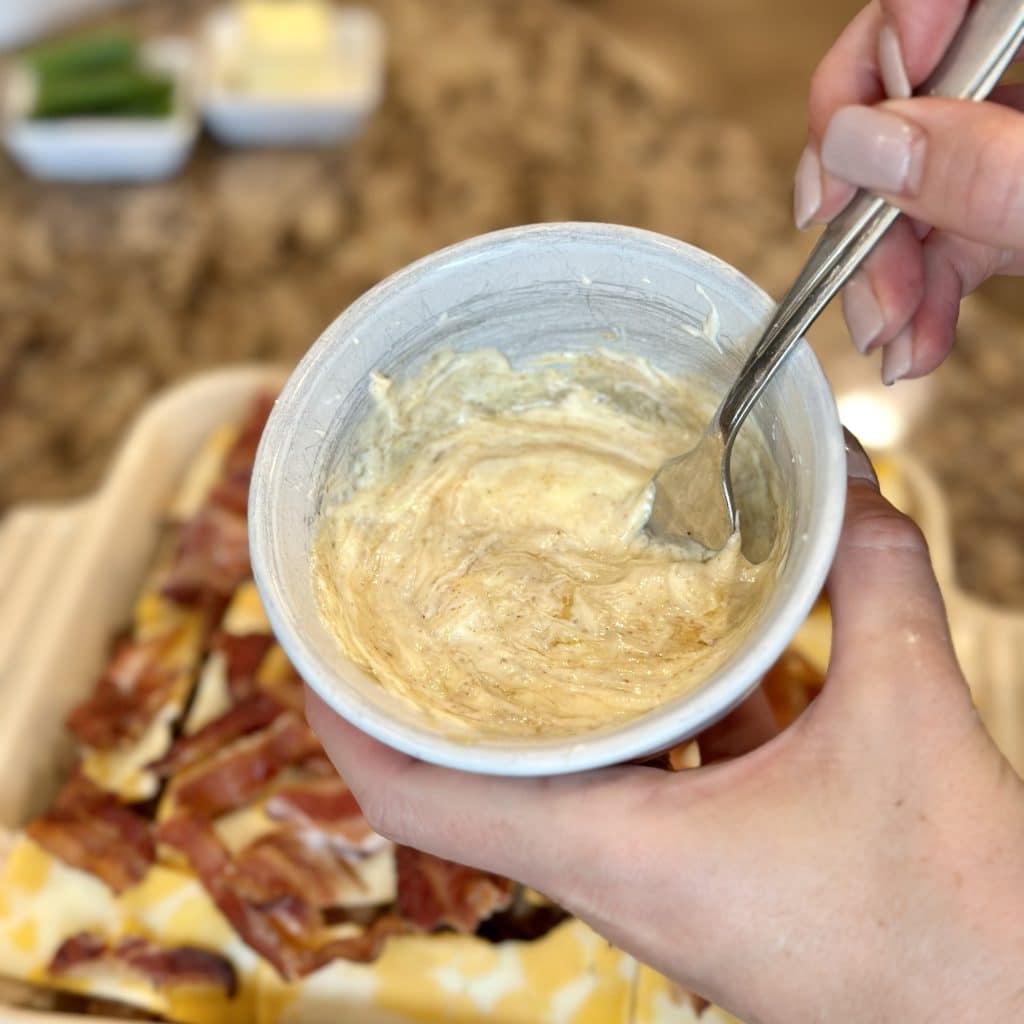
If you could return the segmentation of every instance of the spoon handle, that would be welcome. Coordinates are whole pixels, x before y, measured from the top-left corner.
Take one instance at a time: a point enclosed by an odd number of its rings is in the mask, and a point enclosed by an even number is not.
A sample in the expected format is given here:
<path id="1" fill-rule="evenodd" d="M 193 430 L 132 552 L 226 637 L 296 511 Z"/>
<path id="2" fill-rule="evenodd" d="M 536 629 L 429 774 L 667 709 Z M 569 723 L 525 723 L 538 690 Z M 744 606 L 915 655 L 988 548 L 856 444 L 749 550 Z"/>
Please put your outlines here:
<path id="1" fill-rule="evenodd" d="M 900 211 L 883 199 L 861 189 L 826 228 L 797 279 L 776 308 L 775 313 L 718 410 L 715 421 L 729 449 L 740 426 L 790 351 L 897 219 Z M 1024 0 L 980 0 L 972 7 L 932 76 L 923 84 L 916 94 L 979 101 L 990 93 L 1024 42 Z"/>

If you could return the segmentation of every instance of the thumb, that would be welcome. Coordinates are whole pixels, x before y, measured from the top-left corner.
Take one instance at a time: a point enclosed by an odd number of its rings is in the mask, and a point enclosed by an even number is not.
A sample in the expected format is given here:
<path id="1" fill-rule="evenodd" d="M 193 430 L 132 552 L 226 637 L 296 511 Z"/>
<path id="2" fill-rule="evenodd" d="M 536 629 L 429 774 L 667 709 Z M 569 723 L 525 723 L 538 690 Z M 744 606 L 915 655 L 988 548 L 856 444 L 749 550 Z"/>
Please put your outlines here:
<path id="1" fill-rule="evenodd" d="M 838 178 L 885 196 L 909 216 L 963 237 L 1004 249 L 1024 248 L 1024 192 L 1019 185 L 1024 176 L 1024 117 L 1017 111 L 995 103 L 980 103 L 932 98 L 918 98 L 865 106 L 842 106 L 831 118 L 822 143 L 821 158 L 826 169 Z"/>
<path id="2" fill-rule="evenodd" d="M 903 678 L 908 671 L 951 663 L 952 651 L 944 605 L 931 564 L 926 542 L 918 527 L 883 498 L 874 482 L 863 475 L 853 476 L 858 455 L 850 454 L 851 469 L 845 523 L 828 583 L 833 619 L 833 645 L 830 677 L 843 674 L 848 667 L 858 678 Z"/>

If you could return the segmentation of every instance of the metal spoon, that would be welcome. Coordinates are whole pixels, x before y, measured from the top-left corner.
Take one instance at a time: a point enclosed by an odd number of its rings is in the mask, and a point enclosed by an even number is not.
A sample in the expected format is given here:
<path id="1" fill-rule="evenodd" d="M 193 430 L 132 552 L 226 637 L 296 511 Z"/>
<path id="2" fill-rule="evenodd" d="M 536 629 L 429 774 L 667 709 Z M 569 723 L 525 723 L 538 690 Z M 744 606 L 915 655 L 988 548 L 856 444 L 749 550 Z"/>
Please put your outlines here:
<path id="1" fill-rule="evenodd" d="M 735 438 L 749 412 L 791 350 L 896 220 L 900 211 L 882 199 L 861 190 L 827 227 L 793 286 L 782 299 L 768 325 L 694 449 L 665 463 L 654 478 L 655 492 L 647 530 L 652 537 L 698 544 L 706 556 L 722 549 L 740 524 L 732 486 L 730 463 Z M 937 69 L 916 94 L 977 101 L 986 98 L 1024 42 L 1024 0 L 978 0 L 966 17 Z"/>

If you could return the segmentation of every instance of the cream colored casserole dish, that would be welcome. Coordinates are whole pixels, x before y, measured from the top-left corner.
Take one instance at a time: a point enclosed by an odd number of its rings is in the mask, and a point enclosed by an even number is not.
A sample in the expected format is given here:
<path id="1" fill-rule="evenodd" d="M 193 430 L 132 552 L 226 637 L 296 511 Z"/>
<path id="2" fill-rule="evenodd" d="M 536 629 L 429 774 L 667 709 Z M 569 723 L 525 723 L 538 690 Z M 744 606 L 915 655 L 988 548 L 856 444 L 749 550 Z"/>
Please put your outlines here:
<path id="1" fill-rule="evenodd" d="M 45 810 L 68 770 L 71 752 L 64 719 L 91 691 L 116 635 L 132 617 L 146 629 L 146 602 L 139 603 L 165 521 L 192 515 L 211 485 L 211 469 L 195 456 L 228 445 L 225 425 L 240 421 L 255 394 L 277 389 L 285 375 L 271 368 L 238 367 L 197 378 L 156 400 L 135 424 L 103 487 L 93 498 L 71 505 L 19 509 L 0 527 L 0 572 L 7 585 L 0 595 L 0 748 L 6 761 L 0 784 L 0 975 L 46 986 L 45 966 L 66 937 L 82 931 L 99 931 L 109 936 L 142 935 L 162 945 L 196 945 L 228 958 L 234 966 L 236 993 L 230 1000 L 217 986 L 164 990 L 114 962 L 102 962 L 66 982 L 84 1001 L 95 996 L 140 1006 L 157 1015 L 194 1021 L 334 1021 L 349 1013 L 366 1022 L 451 1021 L 718 1022 L 732 1019 L 698 1002 L 610 946 L 578 922 L 567 920 L 533 942 L 498 941 L 450 932 L 402 935 L 387 940 L 382 954 L 373 964 L 337 959 L 300 980 L 285 982 L 270 964 L 242 941 L 183 860 L 166 857 L 118 895 L 93 875 L 68 866 L 21 833 L 22 824 Z M 931 480 L 909 460 L 894 457 L 883 472 L 885 488 L 926 528 L 949 602 L 956 640 L 983 716 L 1019 771 L 1024 767 L 1020 662 L 1024 653 L 1024 621 L 966 598 L 951 579 L 951 553 L 944 507 Z M 154 781 L 144 765 L 165 747 L 169 722 L 157 722 L 147 737 L 154 747 L 133 757 L 87 756 L 86 773 L 131 801 L 152 796 Z M 252 587 L 237 587 L 220 626 L 229 634 L 246 635 L 268 629 Z M 49 1022 L 104 1019 L 4 1006 L 4 998 L 31 1005 L 29 989 L 0 981 L 0 1021 Z M 804 661 L 821 672 L 828 657 L 828 614 L 819 608 L 793 644 Z M 199 667 L 207 678 L 188 714 L 209 719 L 217 700 L 217 671 Z M 367 887 L 392 885 L 386 864 L 362 878 Z M 36 1006 L 54 1006 L 48 994 L 37 990 Z"/>

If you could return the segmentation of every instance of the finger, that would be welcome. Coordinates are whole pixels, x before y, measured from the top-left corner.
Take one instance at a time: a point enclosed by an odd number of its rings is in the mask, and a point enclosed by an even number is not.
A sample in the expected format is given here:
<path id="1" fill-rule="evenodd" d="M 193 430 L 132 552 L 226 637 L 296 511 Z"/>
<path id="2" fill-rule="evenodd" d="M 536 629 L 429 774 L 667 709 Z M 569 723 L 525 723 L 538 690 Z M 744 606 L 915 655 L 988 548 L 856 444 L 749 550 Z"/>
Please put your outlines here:
<path id="1" fill-rule="evenodd" d="M 877 40 L 882 21 L 877 3 L 871 3 L 855 17 L 823 59 L 812 76 L 809 98 L 808 143 L 798 163 L 794 191 L 794 219 L 801 230 L 813 222 L 827 222 L 848 203 L 854 192 L 853 186 L 824 173 L 820 158 L 820 145 L 829 121 L 836 110 L 849 104 L 871 104 L 884 97 L 876 63 Z"/>
<path id="2" fill-rule="evenodd" d="M 970 0 L 945 0 L 939 3 L 916 0 L 882 0 L 884 21 L 879 40 L 879 59 L 887 94 L 891 97 L 906 97 L 932 73 L 949 46 L 964 17 Z"/>
<path id="3" fill-rule="evenodd" d="M 554 897 L 574 884 L 572 864 L 585 864 L 603 848 L 602 862 L 615 871 L 614 837 L 608 835 L 609 821 L 637 820 L 640 808 L 674 776 L 640 767 L 618 767 L 552 778 L 507 778 L 470 774 L 428 764 L 398 752 L 368 736 L 337 715 L 314 692 L 307 690 L 306 715 L 333 764 L 351 788 L 372 828 L 391 839 L 458 862 L 496 872 L 532 886 Z M 586 807 L 602 807 L 600 815 L 579 812 Z"/>
<path id="4" fill-rule="evenodd" d="M 831 120 L 822 144 L 822 159 L 826 169 L 851 183 L 881 194 L 909 216 L 968 239 L 1002 248 L 1024 249 L 1024 115 L 1001 104 L 922 98 L 904 101 L 890 101 L 874 107 L 854 106 L 841 108 Z"/>
<path id="5" fill-rule="evenodd" d="M 920 670 L 923 662 L 950 661 L 951 650 L 944 606 L 930 562 L 927 546 L 919 528 L 882 498 L 876 484 L 864 475 L 861 452 L 848 455 L 851 472 L 845 522 L 828 584 L 833 622 L 833 648 L 829 675 L 831 681 L 847 672 L 857 678 L 878 679 L 903 678 L 907 670 Z"/>
<path id="6" fill-rule="evenodd" d="M 932 232 L 921 249 L 924 280 L 922 301 L 907 327 L 884 347 L 881 375 L 885 384 L 891 384 L 901 379 L 922 377 L 937 368 L 953 348 L 961 300 L 989 278 L 998 274 L 1024 273 L 1024 257 L 1019 253 L 997 249 L 942 232 Z"/>
<path id="7" fill-rule="evenodd" d="M 905 218 L 900 218 L 843 290 L 843 311 L 852 340 L 861 353 L 866 353 L 889 342 L 907 326 L 918 309 L 924 296 L 924 264 L 921 244 L 911 223 Z"/>

